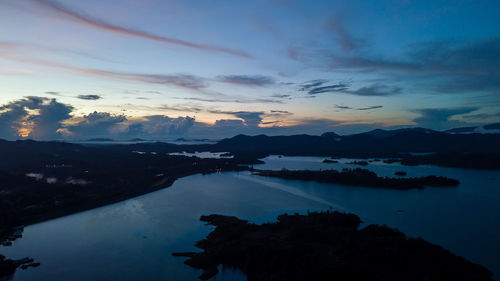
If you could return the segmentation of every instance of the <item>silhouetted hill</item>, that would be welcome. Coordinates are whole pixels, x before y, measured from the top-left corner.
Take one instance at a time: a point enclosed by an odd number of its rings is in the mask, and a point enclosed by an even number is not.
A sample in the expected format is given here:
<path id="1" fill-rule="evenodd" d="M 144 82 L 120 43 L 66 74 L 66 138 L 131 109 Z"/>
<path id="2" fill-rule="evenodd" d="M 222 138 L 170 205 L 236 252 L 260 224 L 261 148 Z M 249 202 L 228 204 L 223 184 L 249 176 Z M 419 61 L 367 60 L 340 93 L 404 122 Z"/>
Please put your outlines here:
<path id="1" fill-rule="evenodd" d="M 113 139 L 109 138 L 90 138 L 92 139 L 88 139 L 87 141 L 98 142 L 110 142 L 114 141 Z"/>
<path id="2" fill-rule="evenodd" d="M 333 132 L 326 132 L 322 134 L 321 137 L 331 138 L 338 137 L 339 137 L 339 135 Z"/>
<path id="3" fill-rule="evenodd" d="M 424 128 L 405 128 L 401 129 L 389 130 L 378 129 L 374 129 L 374 130 L 359 134 L 355 134 L 358 135 L 367 135 L 375 137 L 384 138 L 391 137 L 397 135 L 401 133 L 412 132 L 428 133 L 432 133 L 436 132 L 436 131 Z"/>
<path id="4" fill-rule="evenodd" d="M 263 135 L 253 136 L 239 135 L 232 138 L 226 139 L 208 147 L 214 151 L 226 151 L 234 153 L 248 153 L 252 152 L 262 154 L 307 155 L 322 155 L 335 154 L 339 155 L 372 154 L 377 154 L 421 152 L 489 152 L 500 151 L 500 134 L 452 134 L 419 128 L 414 129 L 403 129 L 390 131 L 380 130 L 371 131 L 366 133 L 344 136 L 328 137 L 304 135 L 282 136 L 267 136 Z"/>

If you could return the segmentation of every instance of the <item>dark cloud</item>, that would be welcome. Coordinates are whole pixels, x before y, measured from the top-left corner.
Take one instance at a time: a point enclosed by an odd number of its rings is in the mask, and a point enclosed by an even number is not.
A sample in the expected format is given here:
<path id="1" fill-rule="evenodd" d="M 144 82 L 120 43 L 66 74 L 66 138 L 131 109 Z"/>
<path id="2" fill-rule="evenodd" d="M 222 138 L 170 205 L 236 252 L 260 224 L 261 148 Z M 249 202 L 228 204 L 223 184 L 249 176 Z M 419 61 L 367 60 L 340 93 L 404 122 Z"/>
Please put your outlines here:
<path id="1" fill-rule="evenodd" d="M 334 105 L 334 108 L 344 110 L 350 110 L 355 108 L 353 108 L 348 106 L 338 105 Z"/>
<path id="2" fill-rule="evenodd" d="M 349 89 L 350 85 L 346 83 L 342 82 L 338 82 L 340 83 L 324 86 L 310 88 L 308 92 L 309 95 L 314 95 L 323 93 L 336 92 L 345 92 Z"/>
<path id="3" fill-rule="evenodd" d="M 389 57 L 381 55 L 373 56 L 358 54 L 341 55 L 322 50 L 316 51 L 310 51 L 302 50 L 304 54 L 297 57 L 307 57 L 301 61 L 306 64 L 311 64 L 329 71 L 357 71 L 361 73 L 372 72 L 385 76 L 389 82 L 393 81 L 404 82 L 419 88 L 438 93 L 449 93 L 486 92 L 493 94 L 500 90 L 500 40 L 500 36 L 481 40 L 464 42 L 445 40 L 413 44 L 396 57 Z M 363 90 L 361 94 L 367 92 Z"/>
<path id="4" fill-rule="evenodd" d="M 377 109 L 382 108 L 384 107 L 380 105 L 374 106 L 370 106 L 357 108 L 348 106 L 340 105 L 334 105 L 334 108 L 342 110 L 356 110 L 363 111 Z"/>
<path id="5" fill-rule="evenodd" d="M 458 108 L 437 108 L 421 109 L 413 111 L 421 115 L 413 120 L 418 126 L 422 127 L 438 129 L 443 129 L 453 127 L 462 126 L 467 123 L 456 120 L 450 119 L 455 116 L 470 113 L 479 109 L 480 108 L 474 107 L 462 107 Z"/>
<path id="6" fill-rule="evenodd" d="M 351 82 L 339 82 L 336 84 L 324 85 L 329 82 L 326 80 L 313 80 L 305 83 L 300 87 L 299 91 L 306 91 L 310 95 L 315 95 L 323 93 L 341 93 L 354 95 L 361 96 L 387 96 L 396 95 L 402 93 L 402 88 L 393 86 L 385 85 L 380 83 L 376 83 L 371 85 L 362 87 L 355 90 L 351 89 Z"/>
<path id="7" fill-rule="evenodd" d="M 103 98 L 99 95 L 96 95 L 92 94 L 90 95 L 78 95 L 77 97 L 78 99 L 87 100 L 98 100 Z"/>
<path id="8" fill-rule="evenodd" d="M 265 86 L 272 85 L 276 83 L 274 79 L 274 78 L 266 76 L 258 75 L 229 75 L 227 76 L 219 76 L 218 79 L 220 81 L 226 83 L 249 86 Z"/>
<path id="9" fill-rule="evenodd" d="M 359 108 L 356 109 L 358 110 L 362 110 L 360 111 L 366 110 L 370 110 L 382 108 L 384 107 L 380 105 L 377 106 L 371 106 Z"/>
<path id="10" fill-rule="evenodd" d="M 328 82 L 328 80 L 325 80 L 319 79 L 317 80 L 313 80 L 305 82 L 300 85 L 299 91 L 308 91 L 314 88 L 316 88 Z"/>
<path id="11" fill-rule="evenodd" d="M 331 84 L 327 85 L 328 80 L 312 80 L 314 81 L 305 82 L 300 86 L 299 91 L 306 91 L 310 95 L 315 95 L 323 93 L 340 93 L 356 95 L 361 96 L 384 96 L 395 95 L 401 93 L 402 89 L 398 87 L 394 87 L 378 83 L 363 87 L 355 90 L 351 90 L 351 82 L 339 82 L 335 84 Z"/>
<path id="12" fill-rule="evenodd" d="M 54 99 L 43 98 L 43 97 L 30 96 L 23 99 L 17 100 L 4 105 L 0 106 L 0 138 L 13 139 L 20 138 L 21 135 L 31 138 L 40 139 L 55 139 L 59 138 L 58 130 L 61 128 L 61 122 L 70 118 L 70 113 L 74 110 L 71 106 L 58 102 Z"/>
<path id="13" fill-rule="evenodd" d="M 271 113 L 286 114 L 290 114 L 290 113 L 289 111 L 279 110 L 270 110 Z"/>
<path id="14" fill-rule="evenodd" d="M 147 39 L 180 46 L 202 50 L 224 53 L 243 57 L 250 58 L 251 56 L 244 52 L 223 47 L 200 44 L 185 41 L 173 38 L 166 37 L 147 32 L 108 23 L 100 19 L 94 18 L 82 12 L 76 11 L 54 1 L 44 0 L 32 0 L 53 14 L 94 28 L 106 31 Z"/>

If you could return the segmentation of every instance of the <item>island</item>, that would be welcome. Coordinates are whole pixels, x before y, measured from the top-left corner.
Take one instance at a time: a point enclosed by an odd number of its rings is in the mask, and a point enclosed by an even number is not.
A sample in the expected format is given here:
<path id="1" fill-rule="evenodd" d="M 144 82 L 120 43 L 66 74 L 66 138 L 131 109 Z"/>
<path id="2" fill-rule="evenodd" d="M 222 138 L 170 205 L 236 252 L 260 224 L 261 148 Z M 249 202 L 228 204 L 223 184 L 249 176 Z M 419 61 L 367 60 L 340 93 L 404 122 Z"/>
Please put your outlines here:
<path id="1" fill-rule="evenodd" d="M 8 259 L 4 256 L 0 254 L 0 280 L 10 280 L 8 277 L 14 274 L 17 268 L 27 269 L 29 267 L 37 267 L 41 264 L 33 261 L 34 259 L 27 257 L 18 260 Z M 0 244 L 4 246 L 11 246 L 13 241 L 22 237 L 23 228 L 21 225 L 16 227 L 0 227 Z"/>
<path id="2" fill-rule="evenodd" d="M 321 162 L 324 163 L 339 163 L 338 160 L 330 159 L 325 159 Z"/>
<path id="3" fill-rule="evenodd" d="M 394 175 L 399 176 L 405 176 L 408 174 L 404 171 L 396 171 L 394 174 Z"/>
<path id="4" fill-rule="evenodd" d="M 337 280 L 342 281 L 380 280 L 389 281 L 492 281 L 492 272 L 485 268 L 453 254 L 441 247 L 420 239 L 411 238 L 397 230 L 382 225 L 369 225 L 360 229 L 361 218 L 353 214 L 327 211 L 309 213 L 305 215 L 295 214 L 291 215 L 285 214 L 279 216 L 277 222 L 258 225 L 230 216 L 216 215 L 202 216 L 200 220 L 216 227 L 206 238 L 197 242 L 196 246 L 204 251 L 197 253 L 191 252 L 173 253 L 174 256 L 189 257 L 185 264 L 203 271 L 199 279 L 208 280 L 218 273 L 217 265 L 221 264 L 228 267 L 237 268 L 247 275 L 249 281 Z"/>
<path id="5" fill-rule="evenodd" d="M 355 186 L 363 186 L 377 188 L 395 189 L 399 190 L 420 189 L 426 186 L 443 187 L 454 187 L 459 185 L 459 180 L 433 175 L 422 177 L 400 178 L 380 177 L 375 173 L 366 169 L 357 168 L 351 169 L 344 168 L 340 171 L 334 170 L 289 170 L 285 169 L 279 170 L 253 170 L 254 175 L 271 177 L 275 177 L 287 179 L 312 181 L 328 183 L 332 183 Z"/>

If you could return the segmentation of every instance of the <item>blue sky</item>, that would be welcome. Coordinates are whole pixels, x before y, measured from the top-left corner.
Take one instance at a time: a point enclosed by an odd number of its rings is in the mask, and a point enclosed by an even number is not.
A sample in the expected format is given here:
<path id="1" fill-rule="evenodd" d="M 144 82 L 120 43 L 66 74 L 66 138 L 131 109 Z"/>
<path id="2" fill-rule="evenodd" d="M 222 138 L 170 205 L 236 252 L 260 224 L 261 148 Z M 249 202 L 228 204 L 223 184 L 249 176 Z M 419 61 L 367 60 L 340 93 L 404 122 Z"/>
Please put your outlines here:
<path id="1" fill-rule="evenodd" d="M 344 134 L 380 127 L 421 126 L 437 129 L 500 122 L 500 41 L 499 27 L 500 1 L 288 1 L 284 0 L 240 1 L 113 0 L 109 1 L 2 0 L 0 7 L 0 137 L 9 139 L 22 138 L 46 139 L 104 137 L 122 138 L 135 137 L 169 139 L 181 136 L 220 138 L 240 133 L 269 134 L 319 133 L 332 130 Z"/>

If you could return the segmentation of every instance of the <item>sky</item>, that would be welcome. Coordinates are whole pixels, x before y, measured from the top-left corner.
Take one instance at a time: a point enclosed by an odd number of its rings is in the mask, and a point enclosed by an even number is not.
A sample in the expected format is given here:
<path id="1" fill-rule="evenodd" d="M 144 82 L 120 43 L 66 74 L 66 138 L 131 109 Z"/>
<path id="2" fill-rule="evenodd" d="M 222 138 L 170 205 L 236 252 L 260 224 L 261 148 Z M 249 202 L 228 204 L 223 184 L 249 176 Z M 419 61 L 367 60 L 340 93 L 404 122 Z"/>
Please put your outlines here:
<path id="1" fill-rule="evenodd" d="M 123 140 L 133 138 L 167 140 L 181 137 L 218 139 L 242 133 L 253 135 L 319 134 L 329 131 L 348 134 L 379 128 L 424 127 L 438 130 L 500 122 L 500 2 L 483 0 L 467 1 L 454 0 L 318 1 L 267 0 L 241 1 L 135 0 L 82 1 L 60 0 L 0 0 L 0 139 L 83 139 L 103 137 Z"/>

